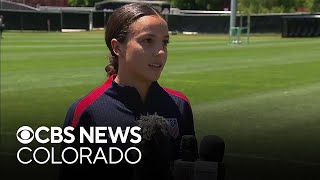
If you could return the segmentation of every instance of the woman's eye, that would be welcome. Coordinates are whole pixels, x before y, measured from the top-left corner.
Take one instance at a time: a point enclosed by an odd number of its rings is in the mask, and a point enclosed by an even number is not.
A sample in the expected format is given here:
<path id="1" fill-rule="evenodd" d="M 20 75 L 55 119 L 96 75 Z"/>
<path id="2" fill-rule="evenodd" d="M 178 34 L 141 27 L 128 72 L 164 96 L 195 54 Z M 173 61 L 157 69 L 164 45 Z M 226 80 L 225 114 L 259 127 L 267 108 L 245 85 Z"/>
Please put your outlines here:
<path id="1" fill-rule="evenodd" d="M 143 41 L 147 43 L 152 43 L 152 39 L 150 38 L 148 38 Z"/>
<path id="2" fill-rule="evenodd" d="M 164 40 L 163 43 L 163 45 L 167 46 L 169 44 L 169 40 Z"/>

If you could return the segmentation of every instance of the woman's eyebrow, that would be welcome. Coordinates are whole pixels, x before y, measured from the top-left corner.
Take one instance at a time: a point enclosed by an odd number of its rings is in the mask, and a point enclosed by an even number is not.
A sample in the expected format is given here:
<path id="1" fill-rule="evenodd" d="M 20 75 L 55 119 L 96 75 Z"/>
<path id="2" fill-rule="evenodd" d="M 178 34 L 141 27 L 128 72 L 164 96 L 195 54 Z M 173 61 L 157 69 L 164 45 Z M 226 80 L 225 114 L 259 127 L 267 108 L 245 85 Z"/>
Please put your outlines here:
<path id="1" fill-rule="evenodd" d="M 156 37 L 156 35 L 152 33 L 148 32 L 144 33 L 142 33 L 138 36 L 145 36 Z"/>
<path id="2" fill-rule="evenodd" d="M 140 37 L 143 36 L 153 37 L 157 37 L 157 35 L 152 33 L 143 33 L 139 35 Z M 165 38 L 169 38 L 169 35 L 168 34 L 163 37 Z"/>

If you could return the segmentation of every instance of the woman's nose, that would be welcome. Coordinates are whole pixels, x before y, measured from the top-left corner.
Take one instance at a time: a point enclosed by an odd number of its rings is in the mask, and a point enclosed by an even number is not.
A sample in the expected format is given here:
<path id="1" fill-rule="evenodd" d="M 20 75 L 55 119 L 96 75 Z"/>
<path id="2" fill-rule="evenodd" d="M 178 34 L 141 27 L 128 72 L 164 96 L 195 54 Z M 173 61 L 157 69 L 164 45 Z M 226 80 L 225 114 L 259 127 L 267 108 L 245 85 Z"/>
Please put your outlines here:
<path id="1" fill-rule="evenodd" d="M 162 45 L 161 48 L 157 48 L 156 53 L 155 51 L 155 56 L 159 57 L 163 57 L 162 58 L 166 56 L 167 51 L 166 47 Z"/>

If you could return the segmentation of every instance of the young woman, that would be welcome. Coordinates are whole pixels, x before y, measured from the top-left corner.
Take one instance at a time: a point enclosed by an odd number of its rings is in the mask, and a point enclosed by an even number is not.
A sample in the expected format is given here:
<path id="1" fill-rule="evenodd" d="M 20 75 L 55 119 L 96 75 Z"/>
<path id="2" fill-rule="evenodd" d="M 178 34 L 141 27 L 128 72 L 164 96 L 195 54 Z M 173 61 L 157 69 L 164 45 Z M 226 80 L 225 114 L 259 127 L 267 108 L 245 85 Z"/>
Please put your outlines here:
<path id="1" fill-rule="evenodd" d="M 165 118 L 170 126 L 169 131 L 173 141 L 174 146 L 173 159 L 178 159 L 179 144 L 183 135 L 195 135 L 192 111 L 189 102 L 185 95 L 177 91 L 162 87 L 157 82 L 166 63 L 167 57 L 167 46 L 169 42 L 168 25 L 156 9 L 146 5 L 135 3 L 122 6 L 112 13 L 108 21 L 105 34 L 105 42 L 111 54 L 110 60 L 110 64 L 105 68 L 109 77 L 105 83 L 95 89 L 87 95 L 74 103 L 70 108 L 67 114 L 64 126 L 73 126 L 74 128 L 96 126 L 120 127 L 137 126 L 137 121 L 141 115 L 156 114 Z M 117 170 L 104 172 L 107 178 L 110 173 L 117 174 L 117 179 L 129 179 L 133 177 L 134 172 L 128 168 L 123 166 L 120 173 L 115 173 Z M 91 174 L 91 171 L 81 171 L 82 175 L 87 173 Z M 156 163 L 153 168 L 158 168 Z"/>

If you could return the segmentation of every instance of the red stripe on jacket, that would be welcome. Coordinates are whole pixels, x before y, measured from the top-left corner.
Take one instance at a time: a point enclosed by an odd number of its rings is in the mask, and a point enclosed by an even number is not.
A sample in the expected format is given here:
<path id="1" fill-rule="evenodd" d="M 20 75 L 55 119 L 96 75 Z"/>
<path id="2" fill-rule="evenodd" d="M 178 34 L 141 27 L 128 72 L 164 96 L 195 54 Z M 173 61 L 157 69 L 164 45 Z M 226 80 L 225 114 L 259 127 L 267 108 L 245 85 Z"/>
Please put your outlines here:
<path id="1" fill-rule="evenodd" d="M 89 94 L 81 100 L 78 104 L 75 109 L 74 114 L 71 125 L 75 128 L 77 125 L 79 121 L 81 116 L 85 109 L 97 99 L 111 86 L 112 82 L 115 77 L 115 75 L 114 75 L 110 77 L 109 77 L 107 81 L 103 84 L 95 89 Z"/>
<path id="2" fill-rule="evenodd" d="M 168 93 L 181 98 L 188 102 L 188 103 L 190 107 L 190 103 L 187 97 L 182 93 L 168 88 L 163 87 L 164 90 Z"/>

